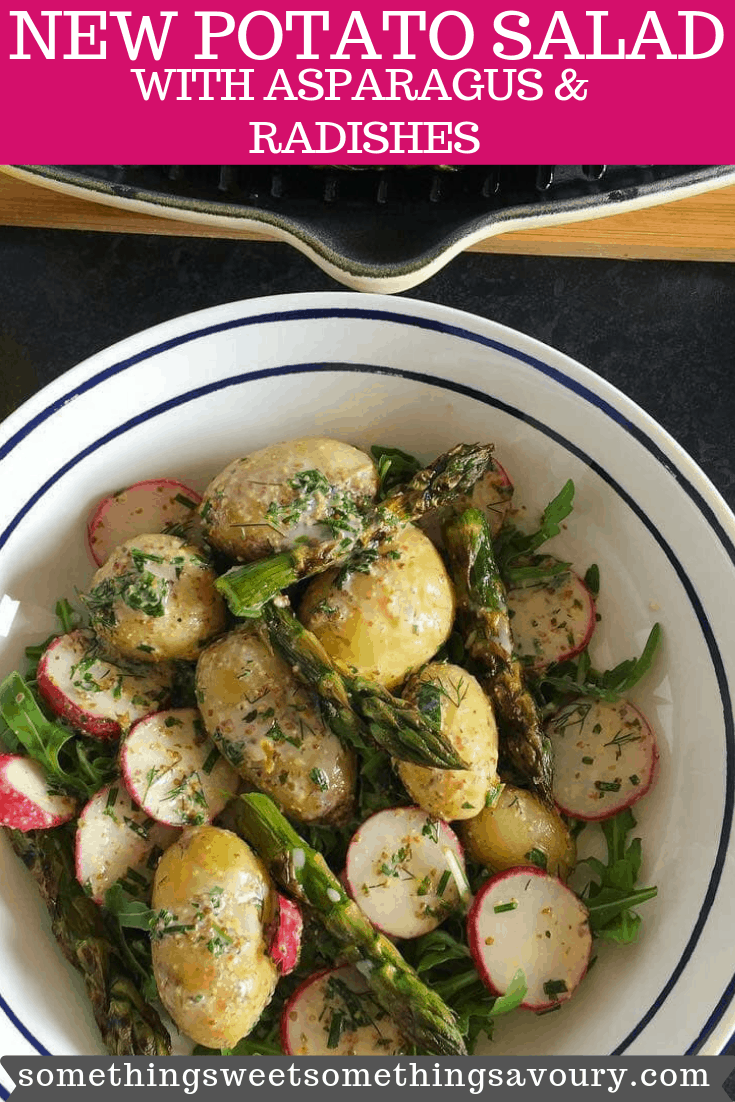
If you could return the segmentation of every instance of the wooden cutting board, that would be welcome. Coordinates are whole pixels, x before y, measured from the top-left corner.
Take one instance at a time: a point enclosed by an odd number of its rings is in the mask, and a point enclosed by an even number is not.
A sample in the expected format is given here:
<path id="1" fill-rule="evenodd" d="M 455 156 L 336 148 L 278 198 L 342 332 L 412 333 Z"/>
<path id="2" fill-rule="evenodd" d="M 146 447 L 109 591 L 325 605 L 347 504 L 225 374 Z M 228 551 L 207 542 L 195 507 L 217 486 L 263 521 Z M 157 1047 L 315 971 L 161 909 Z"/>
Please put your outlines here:
<path id="1" fill-rule="evenodd" d="M 735 185 L 709 191 L 697 197 L 678 200 L 632 213 L 620 214 L 560 226 L 511 232 L 491 237 L 472 247 L 473 251 L 564 256 L 713 261 L 735 261 Z M 62 194 L 53 190 L 13 178 L 0 172 L 0 226 L 13 226 L 238 239 L 275 240 L 268 235 L 201 225 L 191 222 L 141 214 Z"/>

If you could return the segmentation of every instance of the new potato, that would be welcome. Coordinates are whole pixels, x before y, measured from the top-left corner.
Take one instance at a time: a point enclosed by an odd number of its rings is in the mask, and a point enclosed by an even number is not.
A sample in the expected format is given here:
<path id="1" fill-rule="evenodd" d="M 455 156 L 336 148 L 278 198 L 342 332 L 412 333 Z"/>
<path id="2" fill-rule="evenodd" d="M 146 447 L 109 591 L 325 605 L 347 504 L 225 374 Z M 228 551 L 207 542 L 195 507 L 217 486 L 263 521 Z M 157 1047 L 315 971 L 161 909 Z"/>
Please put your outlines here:
<path id="1" fill-rule="evenodd" d="M 472 818 L 485 806 L 485 798 L 489 788 L 495 782 L 498 757 L 498 732 L 492 707 L 476 679 L 461 667 L 446 663 L 430 663 L 409 681 L 403 693 L 404 698 L 417 705 L 423 712 L 422 704 L 432 704 L 439 709 L 441 730 L 466 764 L 468 770 L 445 770 L 426 767 L 406 762 L 397 763 L 399 776 L 413 800 L 429 814 L 448 821 Z"/>
<path id="2" fill-rule="evenodd" d="M 210 638 L 224 630 L 227 620 L 225 601 L 213 586 L 217 575 L 202 557 L 200 550 L 176 536 L 164 534 L 144 534 L 122 543 L 112 551 L 107 561 L 94 575 L 87 599 L 95 632 L 120 654 L 128 658 L 148 662 L 159 662 L 169 659 L 195 660 Z"/>
<path id="3" fill-rule="evenodd" d="M 277 655 L 257 632 L 246 626 L 219 638 L 204 653 L 198 662 L 196 680 L 198 705 L 205 727 L 223 755 L 251 785 L 271 796 L 288 815 L 305 822 L 339 821 L 349 813 L 357 780 L 354 751 L 344 747 L 324 722 L 310 692 L 300 683 L 287 663 Z"/>
<path id="4" fill-rule="evenodd" d="M 252 1029 L 273 994 L 278 976 L 276 964 L 268 955 L 265 932 L 275 913 L 277 896 L 266 868 L 243 841 L 229 831 L 210 826 L 188 828 L 161 858 L 155 874 L 152 909 L 163 912 L 152 938 L 153 967 L 160 998 L 180 1030 L 198 1043 L 213 1048 L 231 1048 Z"/>
<path id="5" fill-rule="evenodd" d="M 576 845 L 565 824 L 557 812 L 547 807 L 529 791 L 506 784 L 494 806 L 483 809 L 478 816 L 463 823 L 459 828 L 462 840 L 470 856 L 494 872 L 536 863 L 531 855 L 537 851 L 545 856 L 547 872 L 566 880 L 576 863 Z"/>
<path id="6" fill-rule="evenodd" d="M 346 574 L 341 569 L 332 569 L 318 576 L 309 584 L 299 610 L 299 618 L 319 639 L 329 655 L 366 677 L 379 681 L 389 688 L 399 685 L 410 672 L 431 659 L 451 633 L 455 609 L 454 591 L 441 557 L 427 536 L 410 524 L 380 549 L 381 553 L 372 563 Z"/>
<path id="7" fill-rule="evenodd" d="M 376 495 L 378 487 L 377 473 L 371 457 L 351 445 L 325 437 L 312 437 L 267 446 L 231 463 L 215 477 L 205 491 L 200 511 L 210 543 L 233 559 L 249 561 L 291 548 L 299 537 L 322 540 L 328 533 L 322 522 L 345 494 L 360 509 Z M 303 476 L 318 473 L 323 480 L 310 480 Z M 311 481 L 317 488 L 310 490 Z"/>

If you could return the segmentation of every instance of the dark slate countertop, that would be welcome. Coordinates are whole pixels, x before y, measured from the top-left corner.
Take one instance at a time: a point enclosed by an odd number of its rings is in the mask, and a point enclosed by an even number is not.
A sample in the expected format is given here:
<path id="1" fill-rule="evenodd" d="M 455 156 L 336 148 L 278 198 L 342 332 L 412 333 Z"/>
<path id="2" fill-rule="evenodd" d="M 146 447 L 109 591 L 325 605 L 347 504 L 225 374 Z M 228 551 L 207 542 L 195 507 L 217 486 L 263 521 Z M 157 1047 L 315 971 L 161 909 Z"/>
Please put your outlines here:
<path id="1" fill-rule="evenodd" d="M 524 331 L 574 357 L 629 395 L 666 428 L 703 468 L 733 509 L 735 502 L 735 265 L 511 256 L 468 253 L 407 295 L 467 310 Z M 196 309 L 258 295 L 342 288 L 289 246 L 281 244 L 0 228 L 0 419 L 53 378 L 96 351 L 139 330 Z"/>

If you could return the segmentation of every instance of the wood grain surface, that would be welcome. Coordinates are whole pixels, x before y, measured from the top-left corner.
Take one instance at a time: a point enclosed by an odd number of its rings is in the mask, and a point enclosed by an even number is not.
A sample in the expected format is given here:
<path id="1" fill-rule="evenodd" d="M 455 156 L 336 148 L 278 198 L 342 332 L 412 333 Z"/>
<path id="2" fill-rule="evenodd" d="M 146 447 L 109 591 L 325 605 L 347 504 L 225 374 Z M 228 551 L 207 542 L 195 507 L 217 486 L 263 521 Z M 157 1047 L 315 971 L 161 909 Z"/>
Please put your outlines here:
<path id="1" fill-rule="evenodd" d="M 712 190 L 693 198 L 682 199 L 631 213 L 620 214 L 540 229 L 511 232 L 491 237 L 473 246 L 473 251 L 564 256 L 713 261 L 735 261 L 735 185 Z M 0 171 L 0 225 L 163 235 L 273 240 L 270 235 L 215 227 L 128 211 L 72 196 L 10 177 Z"/>

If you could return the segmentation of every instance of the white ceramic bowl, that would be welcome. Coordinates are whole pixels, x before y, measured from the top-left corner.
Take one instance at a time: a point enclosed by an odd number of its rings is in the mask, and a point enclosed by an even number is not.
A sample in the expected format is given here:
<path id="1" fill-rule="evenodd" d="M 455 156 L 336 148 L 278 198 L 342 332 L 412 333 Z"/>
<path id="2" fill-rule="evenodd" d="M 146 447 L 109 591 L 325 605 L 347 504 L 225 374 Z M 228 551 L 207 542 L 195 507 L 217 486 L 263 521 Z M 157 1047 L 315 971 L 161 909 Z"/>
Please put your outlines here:
<path id="1" fill-rule="evenodd" d="M 646 905 L 643 937 L 634 947 L 600 946 L 598 963 L 568 1007 L 544 1018 L 518 1013 L 498 1023 L 493 1051 L 499 1054 L 677 1054 L 721 1051 L 733 1031 L 735 854 L 730 837 L 733 802 L 733 722 L 731 698 L 735 677 L 735 519 L 700 470 L 649 417 L 593 373 L 544 345 L 489 321 L 426 303 L 329 292 L 234 303 L 172 321 L 107 349 L 61 377 L 12 415 L 0 430 L 0 468 L 4 513 L 0 535 L 0 592 L 21 602 L 0 654 L 3 672 L 22 662 L 22 648 L 49 630 L 48 608 L 91 576 L 83 536 L 87 511 L 105 493 L 145 477 L 169 475 L 199 487 L 231 459 L 273 441 L 324 432 L 359 444 L 394 444 L 428 458 L 460 440 L 492 439 L 532 515 L 572 476 L 577 487 L 576 508 L 558 548 L 583 569 L 597 561 L 602 572 L 601 621 L 592 652 L 602 667 L 639 652 L 654 620 L 662 622 L 666 640 L 654 668 L 633 696 L 660 733 L 661 767 L 657 788 L 636 810 L 646 855 L 641 882 L 659 884 L 659 897 Z M 3 841 L 0 855 L 0 1053 L 84 1054 L 102 1051 L 79 979 L 60 958 L 34 886 Z"/>

